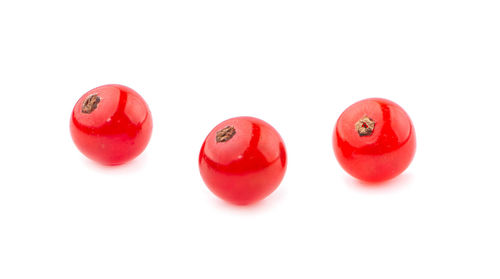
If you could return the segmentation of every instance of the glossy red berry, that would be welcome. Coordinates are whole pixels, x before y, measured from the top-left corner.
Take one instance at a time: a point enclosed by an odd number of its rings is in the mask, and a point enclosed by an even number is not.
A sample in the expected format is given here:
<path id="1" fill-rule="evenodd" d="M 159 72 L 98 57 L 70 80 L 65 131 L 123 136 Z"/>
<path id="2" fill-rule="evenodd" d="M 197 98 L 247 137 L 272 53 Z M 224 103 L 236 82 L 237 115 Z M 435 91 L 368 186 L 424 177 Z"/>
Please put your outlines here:
<path id="1" fill-rule="evenodd" d="M 338 119 L 333 136 L 333 146 L 336 157 L 343 169 L 353 176 L 361 180 L 372 182 L 384 181 L 395 177 L 404 171 L 412 161 L 416 150 L 416 138 L 413 124 L 406 112 L 397 104 L 389 100 L 377 98 L 361 100 L 347 108 Z"/>
<path id="2" fill-rule="evenodd" d="M 75 105 L 71 116 L 70 129 L 73 140 L 80 151 L 89 158 L 105 165 L 115 165 L 122 164 L 135 158 L 146 148 L 152 133 L 152 119 L 150 111 L 146 103 L 140 95 L 133 90 L 123 85 L 104 85 L 91 90 L 82 96 Z"/>
<path id="3" fill-rule="evenodd" d="M 216 126 L 209 134 L 202 145 L 199 157 L 199 166 L 201 175 L 208 188 L 216 195 L 229 202 L 237 204 L 249 204 L 265 198 L 277 188 L 284 177 L 287 161 L 285 146 L 281 137 L 274 128 L 262 120 L 251 117 L 237 117 L 225 121 Z"/>

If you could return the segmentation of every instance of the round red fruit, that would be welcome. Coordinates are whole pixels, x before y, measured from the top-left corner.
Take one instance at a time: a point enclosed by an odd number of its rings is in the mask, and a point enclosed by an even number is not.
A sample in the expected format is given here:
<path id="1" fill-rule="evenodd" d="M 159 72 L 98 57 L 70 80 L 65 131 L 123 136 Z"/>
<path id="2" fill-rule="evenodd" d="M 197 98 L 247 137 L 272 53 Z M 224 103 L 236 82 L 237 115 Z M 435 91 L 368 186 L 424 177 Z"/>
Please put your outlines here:
<path id="1" fill-rule="evenodd" d="M 365 181 L 376 182 L 387 180 L 395 177 L 404 171 L 412 161 L 416 150 L 416 138 L 413 124 L 407 113 L 397 104 L 389 100 L 378 98 L 373 98 L 360 101 L 347 108 L 341 115 L 337 121 L 333 137 L 333 146 L 335 154 L 341 166 L 352 176 Z"/>
<path id="2" fill-rule="evenodd" d="M 75 144 L 82 153 L 89 158 L 105 165 L 115 165 L 122 164 L 137 157 L 146 147 L 150 139 L 152 131 L 152 119 L 150 111 L 146 103 L 140 95 L 126 86 L 113 84 L 101 86 L 91 90 L 82 96 L 75 105 L 71 116 L 70 127 L 71 135 Z"/>
<path id="3" fill-rule="evenodd" d="M 268 196 L 278 187 L 284 176 L 286 170 L 287 160 L 284 142 L 277 131 L 267 123 L 259 119 L 251 117 L 237 117 L 225 121 L 216 126 L 209 134 L 202 145 L 199 157 L 199 166 L 201 175 L 208 188 L 217 196 L 229 202 L 236 204 L 249 204 L 260 200 Z"/>

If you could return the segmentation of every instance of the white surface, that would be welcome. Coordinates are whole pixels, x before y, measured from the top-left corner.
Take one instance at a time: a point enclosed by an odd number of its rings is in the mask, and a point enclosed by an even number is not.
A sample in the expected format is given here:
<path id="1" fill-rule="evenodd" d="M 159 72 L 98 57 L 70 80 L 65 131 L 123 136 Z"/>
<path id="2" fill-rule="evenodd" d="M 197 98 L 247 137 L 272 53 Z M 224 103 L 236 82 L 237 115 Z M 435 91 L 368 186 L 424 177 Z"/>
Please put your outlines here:
<path id="1" fill-rule="evenodd" d="M 0 6 L 0 83 L 2 128 L 0 142 L 0 278 L 424 278 L 500 278 L 500 185 L 498 177 L 499 140 L 500 6 L 499 1 L 264 1 L 82 1 L 79 5 L 68 1 L 1 1 Z M 199 149 L 206 135 L 219 122 L 236 115 L 256 116 L 270 123 L 280 132 L 287 146 L 289 161 L 286 177 L 276 192 L 260 204 L 246 208 L 229 206 L 210 193 L 199 176 L 197 162 Z M 402 176 L 379 187 L 367 187 L 346 175 L 335 160 L 330 139 L 337 116 L 350 104 L 367 97 L 386 97 L 404 106 L 416 125 L 418 148 L 414 162 Z M 154 129 L 150 145 L 138 159 L 121 167 L 101 167 L 85 159 L 74 146 L 69 135 L 69 115 L 76 100 L 88 90 L 106 83 L 119 83 L 132 87 L 146 99 L 153 113 Z"/>

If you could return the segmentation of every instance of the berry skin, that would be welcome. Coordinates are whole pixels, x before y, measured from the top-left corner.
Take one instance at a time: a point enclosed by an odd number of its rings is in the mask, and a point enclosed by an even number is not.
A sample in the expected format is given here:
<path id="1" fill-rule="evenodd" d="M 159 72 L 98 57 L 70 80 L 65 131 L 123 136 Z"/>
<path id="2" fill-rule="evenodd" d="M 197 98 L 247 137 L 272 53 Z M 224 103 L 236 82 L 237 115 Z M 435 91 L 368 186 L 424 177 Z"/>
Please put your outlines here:
<path id="1" fill-rule="evenodd" d="M 232 203 L 241 205 L 253 203 L 267 197 L 278 187 L 284 176 L 286 170 L 287 160 L 285 146 L 281 137 L 274 128 L 262 120 L 251 117 L 236 117 L 225 121 L 216 126 L 209 134 L 202 145 L 199 157 L 199 167 L 201 176 L 210 190 L 220 198 Z"/>
<path id="2" fill-rule="evenodd" d="M 119 165 L 131 160 L 138 156 L 146 147 L 150 139 L 152 131 L 152 120 L 151 113 L 146 103 L 138 93 L 128 87 L 121 85 L 112 84 L 98 87 L 89 91 L 80 98 L 74 107 L 70 122 L 70 130 L 73 141 L 80 151 L 89 158 L 105 165 Z"/>
<path id="3" fill-rule="evenodd" d="M 378 98 L 373 98 L 360 101 L 347 108 L 341 115 L 337 121 L 333 137 L 333 149 L 338 161 L 345 171 L 354 177 L 369 182 L 379 182 L 396 177 L 408 167 L 414 156 L 416 149 L 416 139 L 414 127 L 411 120 L 405 111 L 397 104 L 389 100 Z"/>

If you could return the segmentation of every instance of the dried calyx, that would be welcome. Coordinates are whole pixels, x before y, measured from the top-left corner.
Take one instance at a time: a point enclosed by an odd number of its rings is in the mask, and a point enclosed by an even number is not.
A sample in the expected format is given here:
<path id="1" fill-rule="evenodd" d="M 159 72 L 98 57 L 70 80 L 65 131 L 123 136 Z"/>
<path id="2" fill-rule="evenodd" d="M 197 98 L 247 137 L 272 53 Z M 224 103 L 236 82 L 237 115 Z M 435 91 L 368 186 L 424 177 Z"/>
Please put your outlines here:
<path id="1" fill-rule="evenodd" d="M 93 94 L 86 98 L 82 106 L 82 113 L 90 114 L 91 113 L 96 109 L 100 101 L 100 97 L 96 94 Z"/>
<path id="2" fill-rule="evenodd" d="M 375 127 L 376 122 L 370 118 L 366 116 L 365 116 L 359 120 L 355 125 L 355 128 L 359 135 L 359 136 L 363 137 L 364 136 L 368 136 L 372 135 L 373 132 Z"/>
<path id="3" fill-rule="evenodd" d="M 222 142 L 226 142 L 230 140 L 236 133 L 236 131 L 234 127 L 232 126 L 228 126 L 216 132 L 216 142 L 218 143 Z"/>

